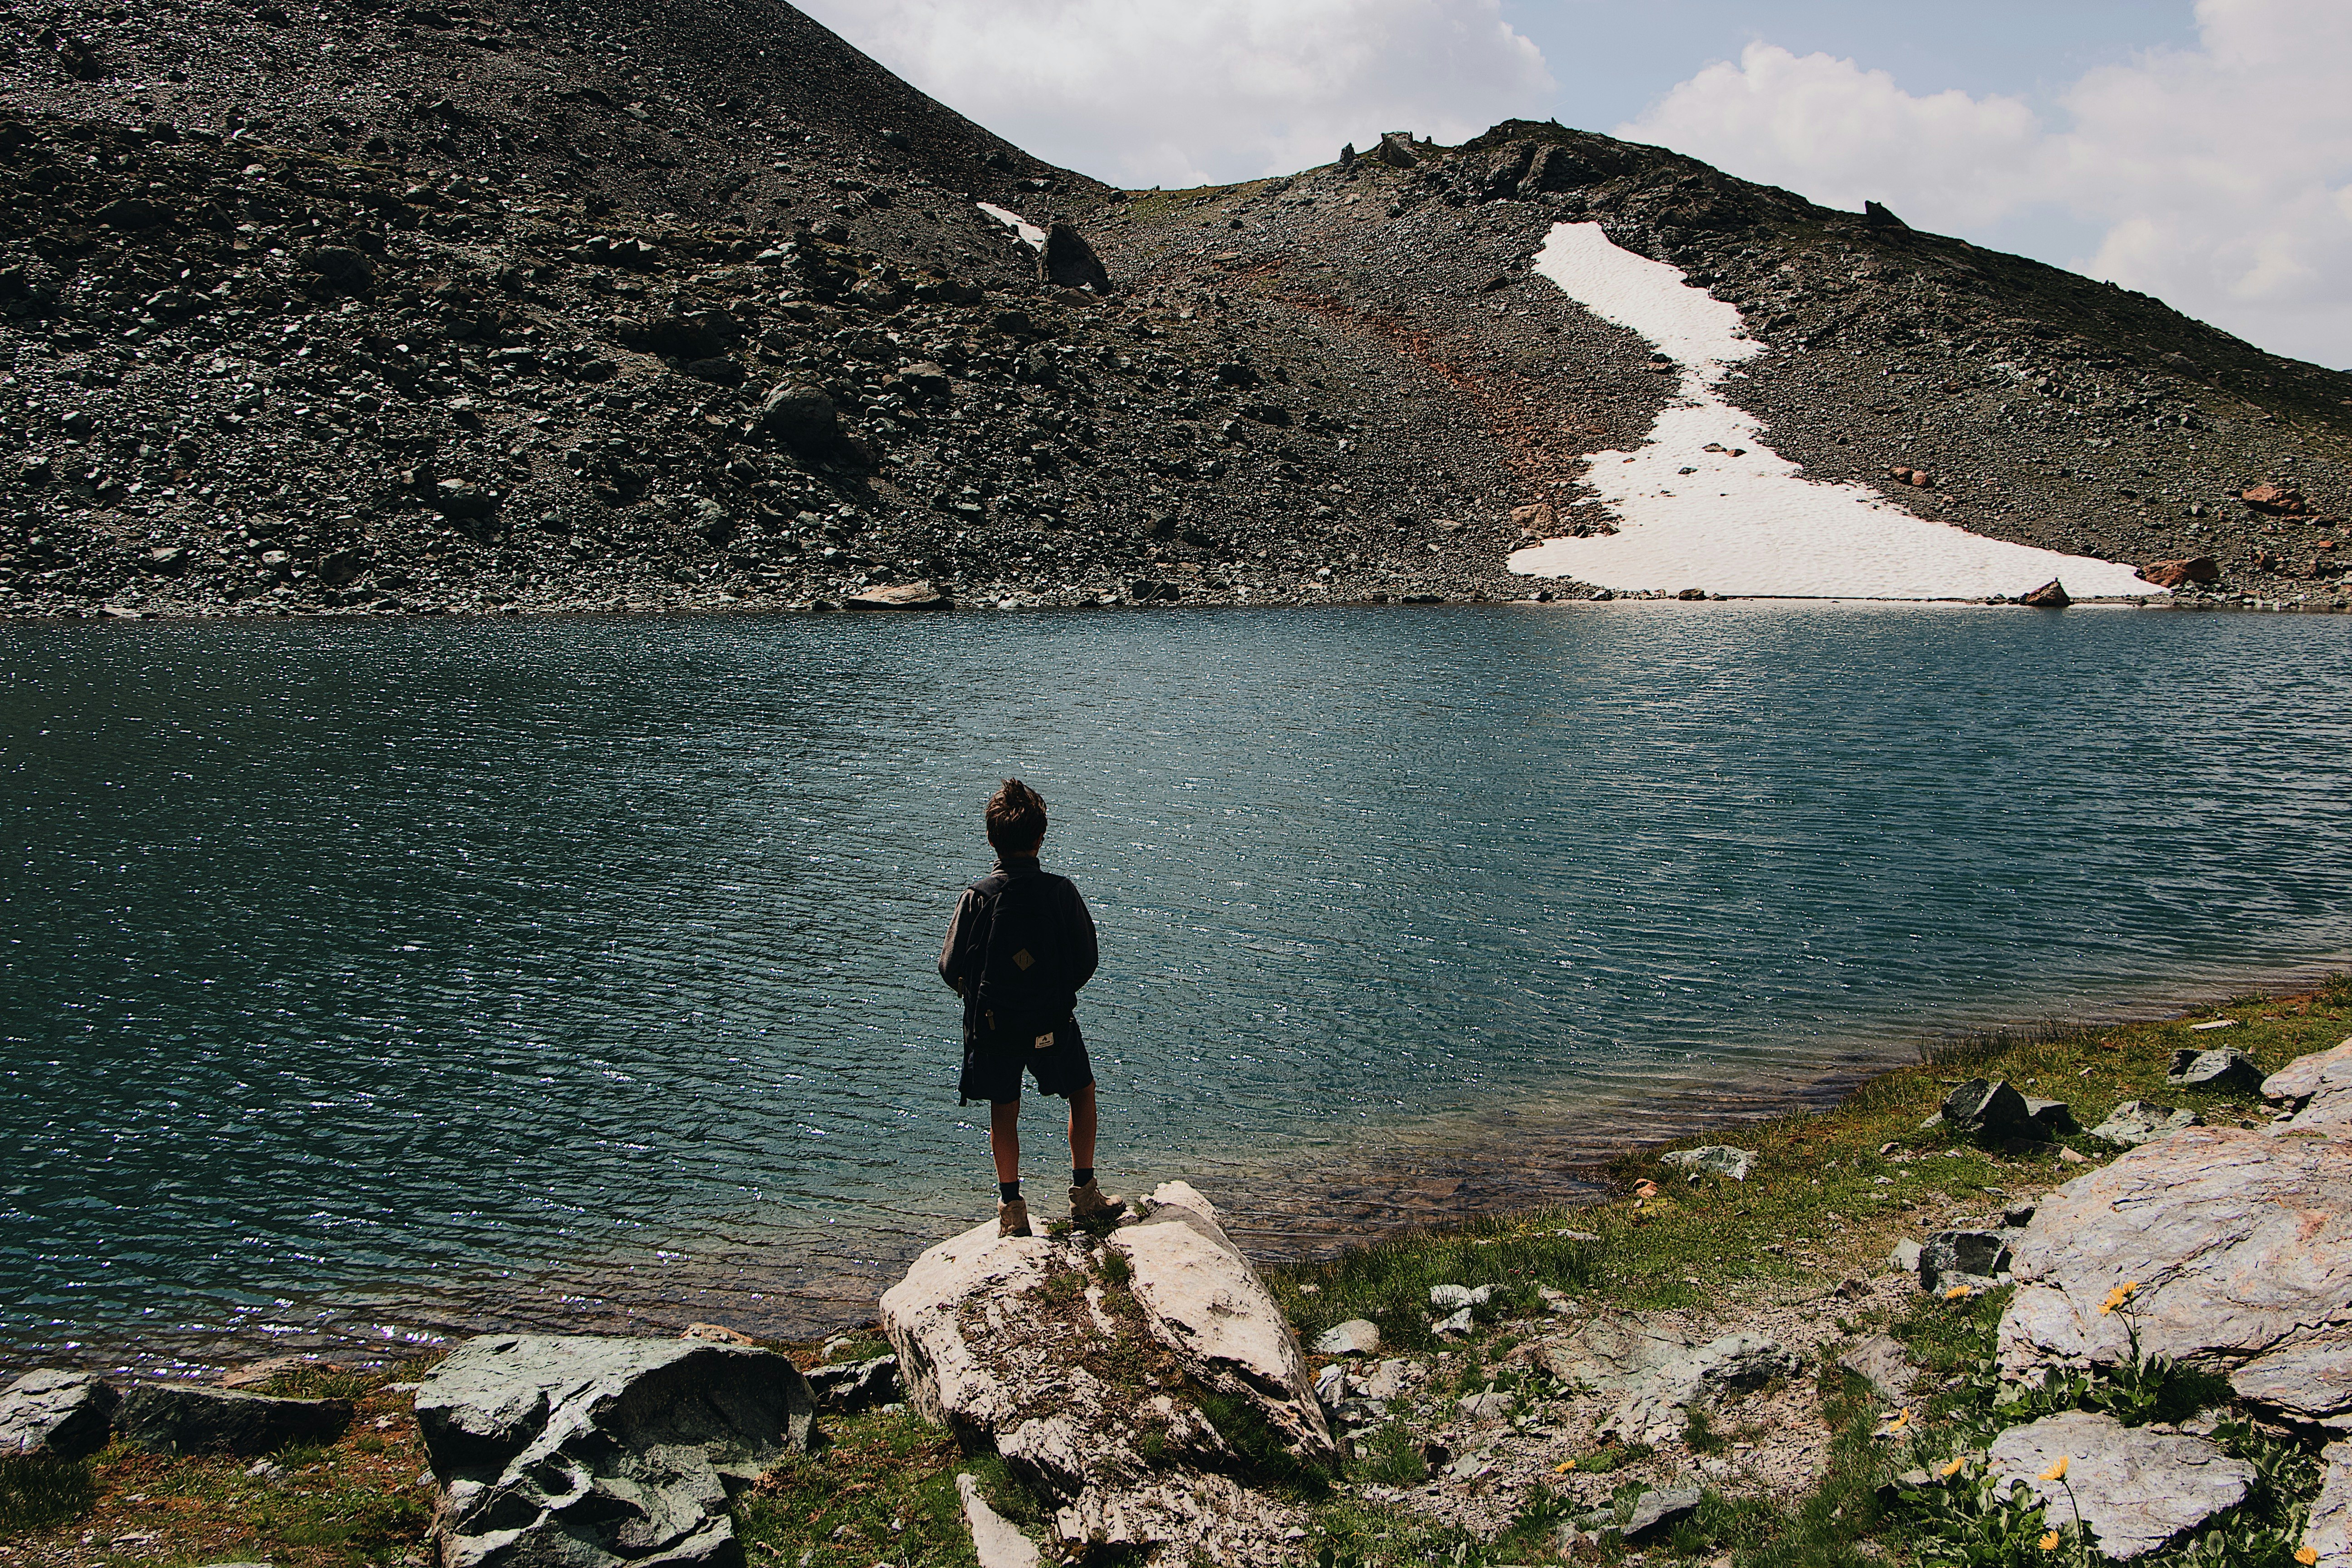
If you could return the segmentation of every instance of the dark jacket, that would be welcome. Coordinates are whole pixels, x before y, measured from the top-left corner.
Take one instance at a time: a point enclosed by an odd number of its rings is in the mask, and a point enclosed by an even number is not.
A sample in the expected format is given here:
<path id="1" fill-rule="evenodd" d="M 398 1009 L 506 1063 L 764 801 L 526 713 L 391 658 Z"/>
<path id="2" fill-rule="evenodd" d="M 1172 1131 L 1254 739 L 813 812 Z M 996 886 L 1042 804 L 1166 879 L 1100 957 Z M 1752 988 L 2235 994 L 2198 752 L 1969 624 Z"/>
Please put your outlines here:
<path id="1" fill-rule="evenodd" d="M 1073 993 L 1086 984 L 1098 967 L 1097 931 L 1082 896 L 1068 879 L 1043 872 L 1035 857 L 1001 858 L 992 876 L 1001 874 L 1012 879 L 1045 878 L 1049 904 L 1068 987 Z M 982 895 L 980 883 L 963 892 L 946 933 L 938 967 L 943 982 L 967 999 L 967 1026 L 982 956 L 974 948 L 973 911 Z"/>

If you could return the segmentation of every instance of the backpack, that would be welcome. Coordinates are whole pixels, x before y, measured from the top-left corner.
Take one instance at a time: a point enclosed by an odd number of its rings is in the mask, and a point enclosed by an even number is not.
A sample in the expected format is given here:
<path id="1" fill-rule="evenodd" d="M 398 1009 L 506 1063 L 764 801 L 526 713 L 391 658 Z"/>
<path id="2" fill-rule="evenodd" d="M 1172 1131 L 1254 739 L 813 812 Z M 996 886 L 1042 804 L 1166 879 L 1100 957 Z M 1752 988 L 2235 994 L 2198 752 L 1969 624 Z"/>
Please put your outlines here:
<path id="1" fill-rule="evenodd" d="M 1068 979 L 1055 899 L 1056 879 L 1041 873 L 1015 878 L 999 870 L 972 886 L 979 896 L 970 928 L 968 955 L 963 973 L 973 977 L 967 995 L 966 1029 L 970 1043 L 1003 1048 L 1028 1048 L 1072 1016 L 1076 997 Z"/>

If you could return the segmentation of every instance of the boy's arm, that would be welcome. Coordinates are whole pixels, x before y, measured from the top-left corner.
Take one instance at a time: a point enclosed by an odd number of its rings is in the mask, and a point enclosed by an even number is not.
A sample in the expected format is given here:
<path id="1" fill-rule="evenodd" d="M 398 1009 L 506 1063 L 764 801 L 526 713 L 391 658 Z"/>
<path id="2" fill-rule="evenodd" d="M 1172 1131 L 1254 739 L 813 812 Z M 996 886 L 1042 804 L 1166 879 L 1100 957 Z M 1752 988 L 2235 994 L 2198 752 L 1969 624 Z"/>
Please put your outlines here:
<path id="1" fill-rule="evenodd" d="M 1075 991 L 1083 987 L 1096 973 L 1098 963 L 1097 933 L 1083 897 L 1071 883 L 1068 912 L 1069 947 L 1072 963 L 1071 989 Z"/>
<path id="2" fill-rule="evenodd" d="M 968 888 L 960 899 L 945 936 L 939 962 L 939 972 L 944 983 L 961 994 L 963 989 L 961 969 L 962 942 L 974 896 Z"/>

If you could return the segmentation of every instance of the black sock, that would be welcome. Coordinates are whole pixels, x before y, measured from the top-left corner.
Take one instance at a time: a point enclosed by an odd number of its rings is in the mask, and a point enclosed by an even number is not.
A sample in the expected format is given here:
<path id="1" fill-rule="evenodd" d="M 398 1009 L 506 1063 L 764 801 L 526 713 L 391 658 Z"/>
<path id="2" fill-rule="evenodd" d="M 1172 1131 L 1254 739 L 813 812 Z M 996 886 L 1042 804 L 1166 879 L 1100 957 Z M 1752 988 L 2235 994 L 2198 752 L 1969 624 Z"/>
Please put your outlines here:
<path id="1" fill-rule="evenodd" d="M 1017 1179 L 1012 1182 L 999 1184 L 1000 1202 L 1008 1204 L 1021 1200 L 1021 1182 Z"/>
<path id="2" fill-rule="evenodd" d="M 1095 1170 L 1091 1167 L 1073 1168 L 1072 1182 L 1073 1186 L 1084 1187 L 1095 1180 Z"/>

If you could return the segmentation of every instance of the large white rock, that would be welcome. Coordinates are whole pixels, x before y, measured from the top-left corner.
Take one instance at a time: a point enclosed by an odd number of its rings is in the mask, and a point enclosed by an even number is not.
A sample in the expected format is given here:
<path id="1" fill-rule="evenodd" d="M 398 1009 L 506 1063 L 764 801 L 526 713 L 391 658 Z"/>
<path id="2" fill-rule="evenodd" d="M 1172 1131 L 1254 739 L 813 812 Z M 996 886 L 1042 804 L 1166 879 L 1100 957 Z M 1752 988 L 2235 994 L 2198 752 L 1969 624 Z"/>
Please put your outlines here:
<path id="1" fill-rule="evenodd" d="M 2312 1568 L 2352 1568 L 2352 1441 L 2334 1443 L 2322 1452 L 2326 1466 L 2321 1490 L 2311 1510 L 2302 1544 L 2317 1553 Z"/>
<path id="2" fill-rule="evenodd" d="M 968 1453 L 993 1452 L 1055 1504 L 1052 1529 L 1065 1555 L 1128 1548 L 1244 1566 L 1285 1562 L 1284 1537 L 1299 1523 L 1296 1507 L 1252 1490 L 1228 1474 L 1238 1456 L 1192 1400 L 1195 1384 L 1247 1397 L 1276 1429 L 1324 1434 L 1297 1446 L 1307 1458 L 1329 1453 L 1329 1440 L 1294 1342 L 1285 1355 L 1266 1342 L 1264 1322 L 1226 1323 L 1213 1303 L 1251 1319 L 1259 1303 L 1288 1340 L 1274 1303 L 1198 1194 L 1178 1183 L 1161 1189 L 1163 1219 L 1118 1230 L 1101 1254 L 1087 1236 L 998 1237 L 993 1219 L 928 1249 L 881 1299 L 882 1324 L 898 1355 L 904 1396 L 919 1413 L 950 1429 Z M 1115 1282 L 1107 1247 L 1139 1236 L 1143 1246 L 1118 1247 L 1129 1266 L 1124 1289 Z"/>
<path id="3" fill-rule="evenodd" d="M 1986 1451 L 1989 1468 L 2004 1480 L 2024 1479 L 2045 1502 L 2044 1517 L 2053 1526 L 2072 1522 L 2076 1509 L 2108 1559 L 2126 1560 L 2158 1549 L 2177 1536 L 2242 1500 L 2254 1475 L 2253 1468 L 2203 1439 L 2128 1427 L 2104 1415 L 2074 1410 L 2008 1429 Z M 2062 1455 L 2070 1460 L 2062 1482 L 2040 1479 Z"/>
<path id="4" fill-rule="evenodd" d="M 2147 1354 L 2164 1354 L 2226 1373 L 2241 1394 L 2295 1418 L 2352 1427 L 2352 1140 L 2308 1131 L 2286 1133 L 2202 1126 L 2139 1146 L 2046 1196 L 2016 1245 L 2012 1271 L 2020 1286 L 2000 1326 L 2000 1359 L 2006 1373 L 2027 1377 L 2049 1366 L 2118 1365 L 2127 1355 L 2126 1314 L 2100 1312 L 2111 1289 L 2137 1281 L 2127 1307 Z"/>
<path id="5" fill-rule="evenodd" d="M 2326 1131 L 2339 1136 L 2352 1136 L 2352 1038 L 2336 1047 L 2302 1058 L 2263 1081 L 2264 1097 L 2287 1100 L 2299 1108 L 2293 1120 L 2272 1130 L 2280 1132 Z"/>
<path id="6" fill-rule="evenodd" d="M 1108 1242 L 1132 1264 L 1131 1289 L 1155 1338 L 1173 1351 L 1193 1374 L 1225 1393 L 1250 1399 L 1274 1427 L 1308 1460 L 1323 1463 L 1337 1454 L 1300 1348 L 1271 1293 L 1220 1224 L 1212 1205 L 1185 1182 L 1170 1182 L 1154 1190 L 1144 1220 L 1114 1232 Z"/>

